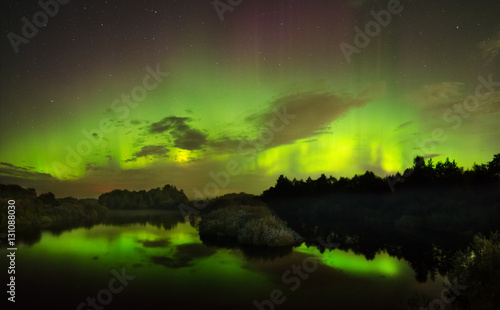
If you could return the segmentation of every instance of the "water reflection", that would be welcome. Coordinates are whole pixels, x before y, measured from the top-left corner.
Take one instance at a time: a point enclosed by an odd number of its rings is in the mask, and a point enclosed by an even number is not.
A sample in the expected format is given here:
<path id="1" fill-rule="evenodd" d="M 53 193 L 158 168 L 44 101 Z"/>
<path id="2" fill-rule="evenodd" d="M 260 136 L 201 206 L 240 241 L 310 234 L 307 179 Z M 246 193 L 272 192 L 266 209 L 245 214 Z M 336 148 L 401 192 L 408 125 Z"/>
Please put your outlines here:
<path id="1" fill-rule="evenodd" d="M 250 260 L 263 262 L 266 261 L 271 261 L 288 256 L 293 252 L 293 247 L 284 246 L 282 247 L 275 247 L 257 246 L 246 244 L 242 244 L 233 239 L 225 238 L 211 238 L 203 237 L 199 239 L 204 243 L 202 244 L 219 249 L 227 249 L 236 250 L 242 253 L 246 259 Z"/>
<path id="2" fill-rule="evenodd" d="M 206 257 L 215 254 L 216 250 L 207 247 L 200 244 L 193 243 L 191 244 L 186 244 L 178 245 L 175 249 L 173 257 L 168 256 L 164 255 L 158 256 L 152 256 L 151 261 L 156 264 L 164 266 L 170 268 L 177 268 L 188 267 L 193 265 L 193 260 Z"/>
<path id="3" fill-rule="evenodd" d="M 320 257 L 320 261 L 326 265 L 335 268 L 343 270 L 346 272 L 354 274 L 373 274 L 391 277 L 394 277 L 399 275 L 402 269 L 407 267 L 407 263 L 403 261 L 397 260 L 385 253 L 379 253 L 371 260 L 367 260 L 363 255 L 356 254 L 350 250 L 346 252 L 340 250 L 328 251 L 321 253 L 316 247 L 307 247 L 304 245 L 299 246 L 296 251 L 307 254 Z"/>
<path id="4" fill-rule="evenodd" d="M 135 214 L 130 212 L 118 214 L 108 222 L 90 227 L 71 228 L 66 230 L 35 232 L 37 242 L 32 242 L 33 238 L 19 246 L 19 286 L 19 292 L 27 292 L 34 300 L 24 299 L 25 308 L 35 307 L 37 298 L 64 305 L 66 309 L 74 309 L 79 302 L 88 296 L 94 296 L 109 280 L 109 270 L 125 268 L 127 272 L 137 278 L 126 288 L 127 293 L 116 297 L 108 309 L 159 309 L 160 305 L 176 308 L 193 308 L 215 306 L 220 309 L 256 309 L 252 301 L 269 299 L 269 294 L 276 289 L 283 290 L 288 302 L 280 309 L 303 309 L 314 305 L 314 309 L 330 309 L 334 307 L 345 309 L 379 309 L 401 309 L 404 301 L 417 291 L 433 296 L 439 293 L 442 288 L 440 281 L 419 284 L 414 278 L 414 272 L 405 261 L 391 257 L 386 253 L 378 253 L 371 261 L 351 251 L 337 250 L 321 252 L 316 247 L 303 245 L 296 248 L 264 248 L 244 246 L 221 239 L 200 240 L 197 230 L 176 215 L 167 212 Z M 319 266 L 304 279 L 293 273 L 293 266 L 302 266 L 307 259 L 314 259 Z M 46 287 L 59 292 L 64 298 L 48 294 Z M 284 281 L 283 275 L 287 270 L 291 271 Z"/>
<path id="5" fill-rule="evenodd" d="M 437 250 L 433 244 L 416 239 L 403 239 L 392 236 L 382 236 L 376 232 L 367 232 L 361 231 L 356 235 L 351 234 L 337 235 L 332 241 L 339 242 L 341 251 L 325 252 L 321 245 L 314 241 L 315 236 L 309 236 L 309 241 L 297 248 L 289 247 L 280 247 L 270 248 L 241 244 L 234 240 L 221 238 L 204 238 L 200 239 L 195 229 L 186 224 L 180 213 L 173 211 L 153 211 L 149 210 L 135 211 L 112 211 L 110 216 L 104 223 L 97 225 L 88 225 L 74 222 L 44 230 L 33 228 L 28 228 L 18 231 L 17 239 L 19 243 L 32 246 L 41 241 L 42 235 L 48 232 L 51 238 L 76 230 L 72 241 L 65 245 L 66 248 L 76 247 L 85 248 L 84 243 L 95 235 L 101 236 L 106 235 L 109 242 L 133 232 L 138 238 L 135 242 L 141 244 L 143 248 L 175 248 L 179 245 L 189 243 L 202 243 L 213 250 L 226 249 L 241 252 L 246 259 L 263 262 L 276 260 L 288 256 L 294 251 L 315 255 L 321 255 L 324 263 L 333 267 L 356 272 L 363 272 L 367 267 L 382 270 L 386 276 L 397 274 L 397 270 L 394 266 L 386 263 L 393 257 L 407 261 L 414 271 L 416 279 L 420 282 L 425 282 L 429 275 L 434 280 L 438 273 L 445 274 L 447 257 L 456 250 L 455 246 L 448 250 Z M 174 256 L 157 255 L 149 261 L 166 266 L 181 266 L 189 264 L 189 255 L 181 254 L 192 252 L 195 246 L 191 245 L 187 247 L 181 247 L 177 254 L 171 254 Z M 171 231 L 176 229 L 176 237 L 161 238 L 157 236 L 158 231 Z M 106 248 L 108 244 L 94 241 L 94 246 Z M 155 234 L 150 234 L 151 228 L 158 228 Z M 384 244 L 380 244 L 375 240 L 384 240 Z M 83 231 L 87 231 L 83 236 L 77 237 Z M 122 247 L 128 242 L 122 240 Z M 6 248 L 6 244 L 2 243 L 1 247 Z M 327 239 L 332 236 L 320 236 Z M 110 229 L 117 226 L 121 229 Z M 177 253 L 175 249 L 171 253 Z"/>

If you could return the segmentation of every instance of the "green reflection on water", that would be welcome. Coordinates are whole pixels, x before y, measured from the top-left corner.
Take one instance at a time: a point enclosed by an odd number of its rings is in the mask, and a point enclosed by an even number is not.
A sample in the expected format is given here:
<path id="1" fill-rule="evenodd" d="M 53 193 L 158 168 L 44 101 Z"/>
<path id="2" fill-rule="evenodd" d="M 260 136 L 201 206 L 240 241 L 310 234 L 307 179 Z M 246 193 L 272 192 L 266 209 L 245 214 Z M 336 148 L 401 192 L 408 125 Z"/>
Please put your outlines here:
<path id="1" fill-rule="evenodd" d="M 42 259 L 48 263 L 62 260 L 74 266 L 78 265 L 85 268 L 93 268 L 116 266 L 128 266 L 130 270 L 135 269 L 134 274 L 140 273 L 151 278 L 157 278 L 168 274 L 169 278 L 176 278 L 178 283 L 193 283 L 193 278 L 197 278 L 198 285 L 203 284 L 214 287 L 213 280 L 214 274 L 223 283 L 240 282 L 244 284 L 256 287 L 266 281 L 266 277 L 248 270 L 246 260 L 240 252 L 236 250 L 219 249 L 207 247 L 200 241 L 198 233 L 193 227 L 185 223 L 179 223 L 176 227 L 170 230 L 165 230 L 149 224 L 144 225 L 138 224 L 123 226 L 96 225 L 90 229 L 80 228 L 54 235 L 49 232 L 43 232 L 40 242 L 25 250 L 29 257 Z"/>
<path id="2" fill-rule="evenodd" d="M 308 247 L 304 244 L 294 250 L 296 251 L 312 255 L 318 256 L 321 261 L 328 266 L 340 269 L 352 274 L 379 274 L 390 277 L 397 276 L 406 265 L 405 263 L 400 261 L 395 258 L 391 257 L 387 253 L 377 254 L 374 259 L 369 261 L 362 255 L 353 253 L 350 249 L 347 253 L 336 249 L 332 251 L 325 251 L 322 255 L 316 247 Z"/>
<path id="3" fill-rule="evenodd" d="M 239 250 L 220 249 L 203 245 L 196 230 L 188 224 L 180 223 L 172 230 L 165 230 L 156 226 L 138 224 L 122 226 L 96 225 L 89 229 L 80 228 L 54 235 L 49 232 L 43 232 L 40 241 L 32 246 L 23 246 L 22 255 L 24 270 L 34 279 L 48 278 L 61 279 L 62 283 L 51 283 L 60 291 L 68 290 L 75 291 L 77 285 L 82 289 L 74 294 L 84 297 L 98 291 L 108 282 L 111 275 L 110 270 L 121 270 L 125 268 L 127 274 L 135 277 L 127 288 L 127 294 L 150 300 L 161 298 L 176 301 L 191 301 L 195 293 L 198 299 L 211 304 L 251 302 L 248 292 L 266 294 L 273 289 L 274 285 L 269 279 L 267 274 L 256 272 L 248 267 L 248 262 Z M 126 300 L 121 295 L 119 300 Z"/>
<path id="4" fill-rule="evenodd" d="M 175 246 L 190 243 L 201 243 L 197 233 L 189 224 L 179 224 L 174 230 L 163 230 L 149 224 L 143 225 L 138 224 L 125 227 L 116 226 L 98 225 L 94 226 L 90 229 L 80 228 L 69 231 L 56 236 L 48 232 L 43 232 L 41 242 L 35 244 L 33 248 L 39 248 L 48 253 L 52 252 L 72 254 L 82 254 L 110 252 L 114 250 L 123 251 L 132 251 L 140 241 L 153 241 L 164 238 L 169 240 L 169 245 Z"/>
<path id="5" fill-rule="evenodd" d="M 64 232 L 59 235 L 54 235 L 49 232 L 42 232 L 41 241 L 30 247 L 23 246 L 26 253 L 29 257 L 37 257 L 39 262 L 44 260 L 47 264 L 51 262 L 76 267 L 78 273 L 84 273 L 84 270 L 96 272 L 100 269 L 112 268 L 118 266 L 148 265 L 154 263 L 150 260 L 152 255 L 164 255 L 173 256 L 180 245 L 187 244 L 201 244 L 197 231 L 188 224 L 182 223 L 171 230 L 165 230 L 149 224 L 138 224 L 123 226 L 97 225 L 89 229 L 85 228 L 79 228 Z"/>
<path id="6" fill-rule="evenodd" d="M 405 261 L 400 261 L 385 253 L 376 255 L 375 260 L 367 261 L 364 256 L 338 250 L 321 253 L 314 247 L 301 246 L 295 249 L 297 253 L 267 261 L 257 261 L 246 258 L 240 250 L 211 247 L 202 244 L 196 230 L 188 224 L 180 223 L 169 231 L 154 225 L 142 224 L 115 226 L 98 225 L 89 229 L 79 228 L 64 232 L 57 236 L 44 232 L 40 241 L 32 246 L 24 246 L 20 251 L 23 270 L 30 273 L 30 283 L 38 279 L 55 279 L 51 284 L 59 291 L 73 294 L 76 301 L 97 292 L 108 282 L 111 275 L 110 270 L 126 268 L 126 273 L 136 277 L 127 288 L 127 294 L 117 297 L 117 302 L 127 303 L 138 298 L 142 300 L 160 300 L 167 303 L 171 301 L 182 304 L 187 302 L 214 305 L 244 304 L 253 307 L 253 300 L 269 299 L 270 293 L 277 288 L 281 289 L 290 300 L 287 305 L 304 308 L 302 301 L 317 295 L 317 302 L 327 304 L 333 294 L 341 307 L 352 304 L 352 294 L 358 295 L 360 286 L 364 289 L 362 296 L 370 302 L 388 305 L 387 309 L 397 309 L 392 307 L 393 291 L 397 291 L 398 298 L 405 298 L 411 295 L 413 289 L 420 291 L 427 290 L 435 296 L 443 288 L 435 283 L 420 285 L 415 283 L 412 270 Z M 283 273 L 294 265 L 300 265 L 305 257 L 314 257 L 322 263 L 318 273 L 306 281 L 300 281 L 305 285 L 296 292 L 290 290 L 290 286 L 282 281 Z M 42 285 L 34 282 L 34 288 Z"/>
<path id="7" fill-rule="evenodd" d="M 149 224 L 143 225 L 139 224 L 124 226 L 96 225 L 90 229 L 80 228 L 55 236 L 48 232 L 43 233 L 41 242 L 34 245 L 31 250 L 33 254 L 37 253 L 46 257 L 55 255 L 80 259 L 92 258 L 112 264 L 120 263 L 137 264 L 154 264 L 169 268 L 188 267 L 195 266 L 202 274 L 205 269 L 207 274 L 217 272 L 219 276 L 234 275 L 247 272 L 242 266 L 244 261 L 239 252 L 222 250 L 218 250 L 211 253 L 192 254 L 194 252 L 200 252 L 201 248 L 186 247 L 182 245 L 198 244 L 202 247 L 197 231 L 187 223 L 179 223 L 174 229 L 164 230 Z M 406 268 L 405 263 L 389 256 L 387 253 L 377 254 L 373 260 L 367 261 L 363 255 L 356 254 L 351 251 L 345 252 L 339 250 L 320 252 L 317 248 L 300 245 L 295 251 L 315 256 L 326 265 L 353 274 L 378 274 L 391 277 L 399 275 L 402 270 Z M 188 260 L 184 264 L 180 262 Z"/>

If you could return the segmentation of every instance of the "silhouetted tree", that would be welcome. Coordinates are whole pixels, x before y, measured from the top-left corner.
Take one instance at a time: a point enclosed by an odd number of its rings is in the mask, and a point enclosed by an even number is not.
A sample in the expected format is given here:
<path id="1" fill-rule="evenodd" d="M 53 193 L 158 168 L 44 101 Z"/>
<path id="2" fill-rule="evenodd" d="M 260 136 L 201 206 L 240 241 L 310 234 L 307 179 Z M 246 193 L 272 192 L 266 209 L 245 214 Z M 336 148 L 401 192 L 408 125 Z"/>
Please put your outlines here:
<path id="1" fill-rule="evenodd" d="M 44 205 L 52 206 L 56 206 L 60 204 L 59 203 L 52 192 L 46 192 L 48 193 L 44 193 L 40 194 L 38 198 L 39 198 Z"/>
<path id="2" fill-rule="evenodd" d="M 492 161 L 488 163 L 488 173 L 490 174 L 498 177 L 498 176 L 500 172 L 500 153 L 495 155 Z"/>

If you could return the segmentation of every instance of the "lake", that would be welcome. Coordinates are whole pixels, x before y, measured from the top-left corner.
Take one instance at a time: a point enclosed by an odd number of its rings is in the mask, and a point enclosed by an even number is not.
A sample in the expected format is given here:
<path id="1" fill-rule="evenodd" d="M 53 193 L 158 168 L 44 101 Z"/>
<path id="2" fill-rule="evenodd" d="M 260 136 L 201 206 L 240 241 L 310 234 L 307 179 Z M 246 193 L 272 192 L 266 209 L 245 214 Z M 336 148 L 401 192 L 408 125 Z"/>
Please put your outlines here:
<path id="1" fill-rule="evenodd" d="M 261 309 L 407 309 L 406 300 L 417 292 L 423 293 L 433 298 L 439 297 L 443 286 L 443 278 L 439 275 L 435 281 L 420 283 L 415 279 L 415 272 L 406 261 L 391 257 L 386 253 L 378 253 L 373 260 L 367 260 L 364 256 L 336 249 L 322 253 L 316 248 L 303 245 L 276 255 L 250 255 L 237 248 L 209 246 L 200 241 L 197 231 L 188 223 L 178 221 L 178 216 L 168 212 L 155 213 L 146 220 L 131 215 L 127 221 L 127 212 L 122 212 L 113 223 L 63 230 L 59 232 L 41 231 L 34 241 L 19 244 L 16 256 L 16 309 Z M 6 255 L 2 255 L 2 266 L 7 266 Z"/>

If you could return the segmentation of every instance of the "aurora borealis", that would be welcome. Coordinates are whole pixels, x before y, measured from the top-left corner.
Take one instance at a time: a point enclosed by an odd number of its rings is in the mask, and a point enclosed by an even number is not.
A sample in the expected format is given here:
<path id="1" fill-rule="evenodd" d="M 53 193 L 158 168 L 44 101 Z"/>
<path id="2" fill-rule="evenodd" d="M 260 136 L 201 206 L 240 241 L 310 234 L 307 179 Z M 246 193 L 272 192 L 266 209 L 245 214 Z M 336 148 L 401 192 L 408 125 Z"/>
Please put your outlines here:
<path id="1" fill-rule="evenodd" d="M 58 196 L 93 197 L 116 188 L 145 189 L 171 184 L 183 189 L 190 198 L 225 171 L 231 177 L 212 194 L 242 191 L 257 194 L 272 185 L 281 173 L 291 178 L 316 178 L 320 175 L 349 176 L 370 170 L 382 176 L 410 167 L 416 154 L 443 161 L 447 156 L 469 169 L 474 162 L 485 163 L 500 151 L 500 126 L 498 122 L 500 107 L 500 4 L 496 1 L 401 1 L 401 13 L 391 15 L 390 21 L 361 48 L 347 59 L 340 46 L 343 42 L 356 47 L 357 28 L 364 32 L 376 20 L 373 14 L 387 9 L 390 1 L 361 0 L 343 1 L 244 1 L 224 13 L 222 22 L 212 1 L 96 1 L 89 3 L 74 0 L 58 5 L 58 9 L 28 42 L 13 48 L 8 34 L 22 35 L 23 17 L 30 21 L 41 8 L 37 1 L 4 1 L 1 5 L 2 18 L 0 119 L 0 183 L 14 183 L 54 193 Z"/>

